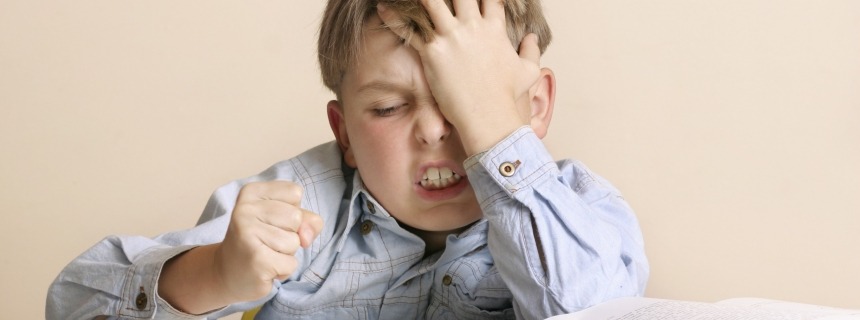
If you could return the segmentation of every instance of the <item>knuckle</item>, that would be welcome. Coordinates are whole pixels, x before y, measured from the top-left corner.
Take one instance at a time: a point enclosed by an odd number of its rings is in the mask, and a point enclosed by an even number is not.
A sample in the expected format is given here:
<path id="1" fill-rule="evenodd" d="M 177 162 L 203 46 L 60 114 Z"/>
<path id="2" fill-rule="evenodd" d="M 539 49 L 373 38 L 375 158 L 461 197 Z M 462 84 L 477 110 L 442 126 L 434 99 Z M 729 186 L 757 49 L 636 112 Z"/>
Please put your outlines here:
<path id="1" fill-rule="evenodd" d="M 248 223 L 249 219 L 253 217 L 255 212 L 254 208 L 255 206 L 245 203 L 238 203 L 234 209 L 230 220 L 230 224 L 239 227 L 244 227 Z"/>
<path id="2" fill-rule="evenodd" d="M 265 186 L 263 182 L 250 182 L 243 185 L 240 190 L 237 199 L 237 203 L 242 202 L 248 201 L 252 199 L 256 198 L 256 195 L 263 194 Z"/>
<path id="3" fill-rule="evenodd" d="M 265 186 L 264 182 L 255 181 L 253 182 L 249 182 L 244 185 L 241 189 L 240 192 L 256 193 L 257 192 L 262 191 L 262 190 Z"/>
<path id="4" fill-rule="evenodd" d="M 284 192 L 290 196 L 291 198 L 299 200 L 302 197 L 303 193 L 303 188 L 298 184 L 292 182 L 286 181 L 281 181 L 283 182 L 283 186 Z"/>
<path id="5" fill-rule="evenodd" d="M 298 207 L 292 206 L 287 206 L 283 212 L 283 217 L 284 221 L 287 225 L 284 227 L 288 227 L 294 230 L 296 230 L 301 223 L 303 219 L 302 215 L 302 211 Z"/>

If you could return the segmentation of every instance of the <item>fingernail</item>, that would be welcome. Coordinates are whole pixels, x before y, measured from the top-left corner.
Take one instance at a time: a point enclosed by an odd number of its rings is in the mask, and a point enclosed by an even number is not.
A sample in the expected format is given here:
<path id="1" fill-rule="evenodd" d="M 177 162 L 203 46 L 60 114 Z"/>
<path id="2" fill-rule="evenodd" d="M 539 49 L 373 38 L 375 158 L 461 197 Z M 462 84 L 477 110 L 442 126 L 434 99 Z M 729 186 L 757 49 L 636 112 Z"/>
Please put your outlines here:
<path id="1" fill-rule="evenodd" d="M 383 4 L 379 3 L 377 5 L 377 9 L 379 13 L 386 11 L 387 8 Z"/>

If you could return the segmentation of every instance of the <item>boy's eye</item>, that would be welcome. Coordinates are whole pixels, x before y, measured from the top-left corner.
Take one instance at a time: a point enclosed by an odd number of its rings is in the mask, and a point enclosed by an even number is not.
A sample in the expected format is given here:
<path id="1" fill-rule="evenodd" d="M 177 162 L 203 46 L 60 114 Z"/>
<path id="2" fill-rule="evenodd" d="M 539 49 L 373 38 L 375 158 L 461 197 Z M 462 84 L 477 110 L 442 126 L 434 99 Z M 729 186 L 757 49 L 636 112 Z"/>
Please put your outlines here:
<path id="1" fill-rule="evenodd" d="M 402 108 L 405 107 L 405 104 L 401 105 L 399 105 L 390 107 L 380 108 L 373 109 L 373 113 L 374 112 L 376 116 L 382 117 L 386 117 L 392 115 Z"/>

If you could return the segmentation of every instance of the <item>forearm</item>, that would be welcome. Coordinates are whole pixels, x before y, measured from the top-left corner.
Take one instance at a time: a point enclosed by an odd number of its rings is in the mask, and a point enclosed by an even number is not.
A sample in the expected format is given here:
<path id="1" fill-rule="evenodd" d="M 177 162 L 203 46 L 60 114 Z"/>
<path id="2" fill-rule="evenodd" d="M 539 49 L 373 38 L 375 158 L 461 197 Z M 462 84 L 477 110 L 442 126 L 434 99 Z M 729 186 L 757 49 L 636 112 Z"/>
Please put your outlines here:
<path id="1" fill-rule="evenodd" d="M 183 312 L 191 314 L 203 314 L 225 306 L 236 301 L 231 301 L 228 292 L 224 288 L 215 268 L 215 255 L 219 244 L 212 244 L 192 249 L 173 258 L 165 263 L 158 281 L 158 295 L 173 307 Z"/>
<path id="2" fill-rule="evenodd" d="M 160 318 L 154 313 L 161 307 L 156 298 L 155 290 L 159 272 L 164 261 L 190 248 L 190 246 L 167 246 L 154 240 L 141 237 L 127 237 L 111 236 L 101 241 L 68 264 L 50 286 L 46 301 L 46 319 L 90 319 L 98 316 Z M 163 314 L 167 318 L 171 317 L 167 314 Z"/>
<path id="3" fill-rule="evenodd" d="M 480 156 L 480 161 L 473 160 L 467 171 L 489 224 L 489 247 L 497 267 L 513 293 L 519 315 L 525 318 L 544 318 L 555 314 L 574 311 L 615 296 L 641 294 L 647 275 L 647 265 L 638 224 L 631 210 L 614 189 L 583 167 L 567 163 L 561 168 L 551 159 L 539 140 L 527 129 L 520 129 Z M 501 175 L 500 167 L 505 163 L 516 163 L 510 176 Z"/>
<path id="4" fill-rule="evenodd" d="M 192 229 L 164 234 L 154 239 L 137 236 L 110 236 L 96 244 L 69 263 L 56 278 L 49 288 L 46 303 L 46 319 L 90 319 L 103 315 L 115 317 L 142 318 L 177 318 L 175 314 L 159 299 L 156 293 L 159 276 L 166 261 L 192 248 L 203 244 L 221 242 L 229 217 L 212 213 L 211 220 Z"/>
<path id="5" fill-rule="evenodd" d="M 456 123 L 451 122 L 457 129 L 462 143 L 467 155 L 472 156 L 489 149 L 501 141 L 519 128 L 528 123 L 520 117 L 506 113 L 498 112 L 491 112 L 477 116 L 461 116 Z M 500 110 L 507 110 L 514 109 L 515 101 L 511 100 L 501 100 L 493 105 Z M 453 119 L 447 119 L 450 121 L 456 121 Z"/>
<path id="6" fill-rule="evenodd" d="M 513 293 L 515 301 L 520 307 L 518 313 L 528 318 L 543 318 L 562 313 L 573 312 L 615 297 L 641 295 L 644 288 L 643 274 L 644 254 L 635 250 L 634 240 L 625 233 L 624 226 L 615 225 L 606 221 L 586 205 L 575 203 L 582 201 L 578 199 L 567 203 L 556 201 L 551 206 L 565 210 L 559 213 L 568 216 L 561 218 L 557 213 L 544 211 L 548 208 L 536 208 L 540 204 L 532 203 L 528 206 L 519 203 L 514 210 L 498 210 L 488 214 L 495 216 L 489 219 L 489 248 L 497 267 Z"/>

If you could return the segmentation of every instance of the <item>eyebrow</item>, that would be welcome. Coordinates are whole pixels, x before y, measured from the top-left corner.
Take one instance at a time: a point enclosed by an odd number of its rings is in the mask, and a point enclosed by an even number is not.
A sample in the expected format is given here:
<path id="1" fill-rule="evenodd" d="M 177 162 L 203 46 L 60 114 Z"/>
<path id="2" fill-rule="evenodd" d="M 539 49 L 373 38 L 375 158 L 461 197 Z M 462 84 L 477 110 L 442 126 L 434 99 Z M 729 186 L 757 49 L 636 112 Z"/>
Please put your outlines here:
<path id="1" fill-rule="evenodd" d="M 387 92 L 400 91 L 406 91 L 410 89 L 405 86 L 400 85 L 390 82 L 383 80 L 375 80 L 361 86 L 356 90 L 356 95 L 361 95 L 369 91 L 383 91 Z"/>

